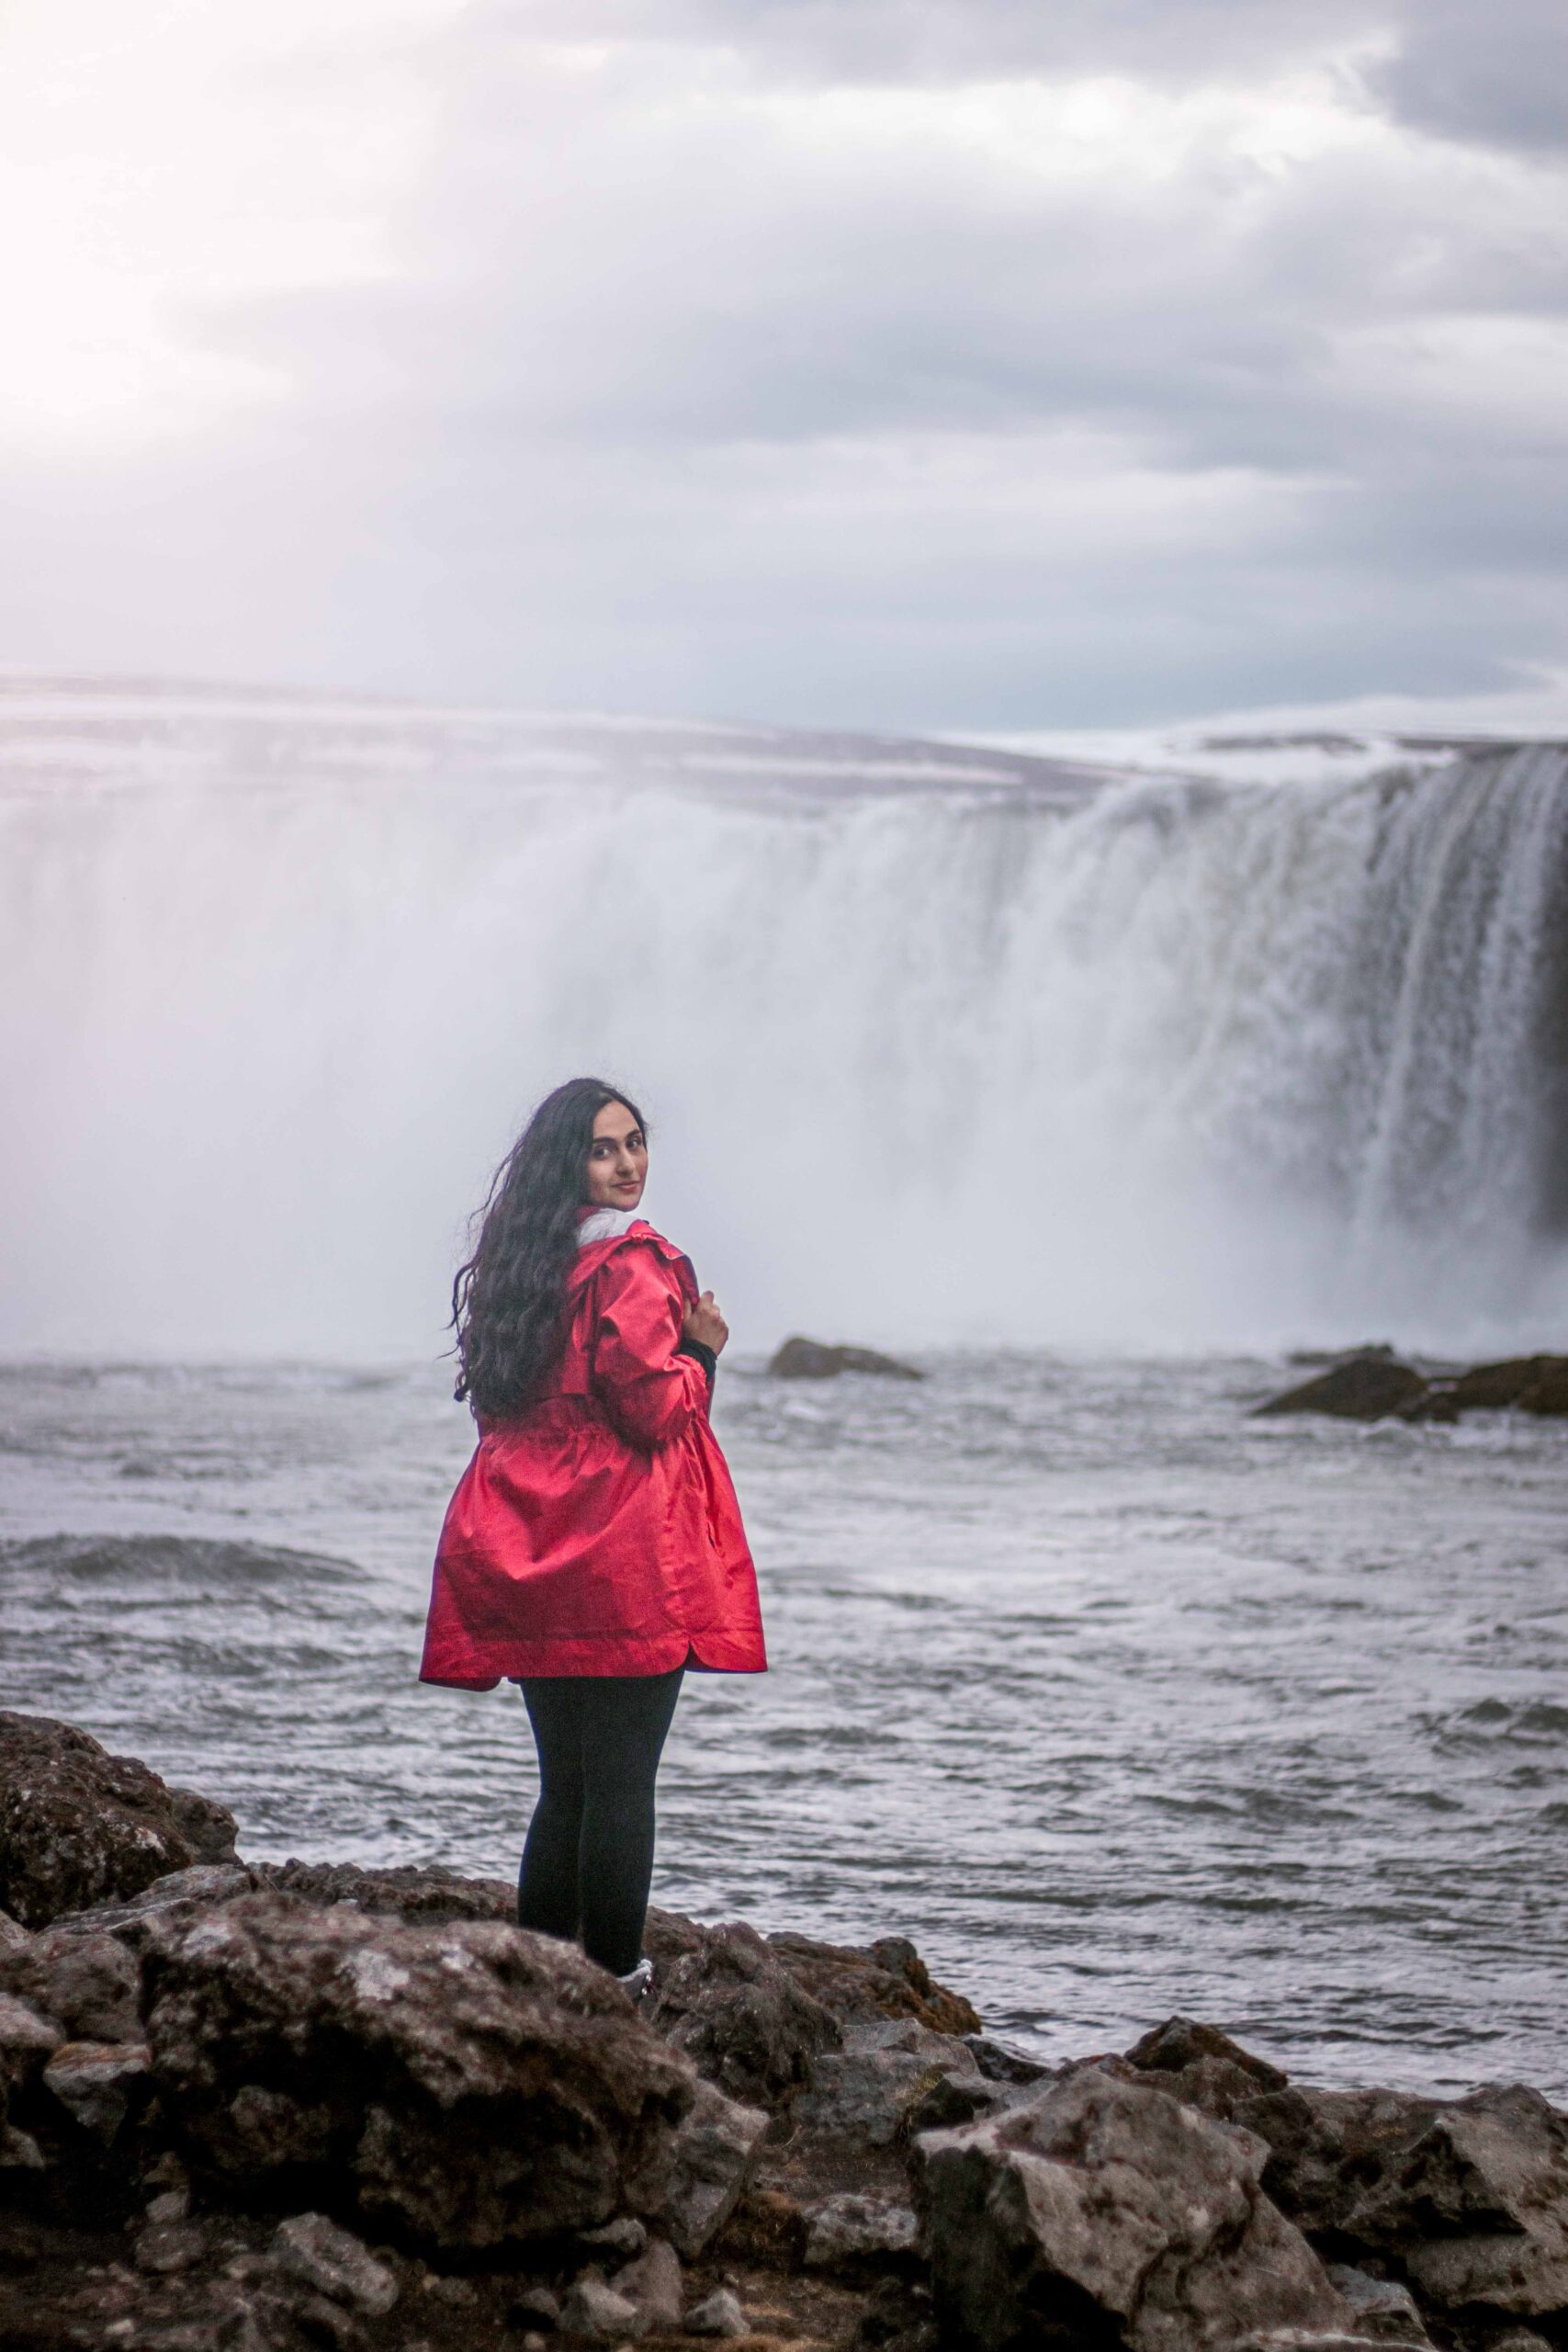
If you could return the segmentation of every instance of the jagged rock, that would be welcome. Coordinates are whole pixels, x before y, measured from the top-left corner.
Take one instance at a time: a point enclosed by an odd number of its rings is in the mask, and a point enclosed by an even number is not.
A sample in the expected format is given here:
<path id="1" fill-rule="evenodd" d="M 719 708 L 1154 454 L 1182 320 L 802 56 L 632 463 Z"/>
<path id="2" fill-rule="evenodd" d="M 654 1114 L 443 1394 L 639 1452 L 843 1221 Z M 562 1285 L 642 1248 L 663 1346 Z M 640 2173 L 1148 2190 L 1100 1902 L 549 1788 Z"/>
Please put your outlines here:
<path id="1" fill-rule="evenodd" d="M 647 2333 L 647 2324 L 638 2307 L 594 2273 L 575 2281 L 561 2303 L 559 2324 L 562 2334 L 589 2341 L 613 2343 Z"/>
<path id="2" fill-rule="evenodd" d="M 171 1785 L 168 1792 L 175 1822 L 199 1865 L 233 1864 L 236 1860 L 237 1823 L 231 1811 L 202 1792 Z"/>
<path id="3" fill-rule="evenodd" d="M 61 2045 L 43 2068 L 43 2085 L 84 2130 L 107 2145 L 114 2141 L 132 2104 L 148 2087 L 149 2061 L 146 2046 L 138 2043 L 71 2041 Z"/>
<path id="4" fill-rule="evenodd" d="M 28 1928 L 39 1929 L 64 1914 L 134 1895 L 164 1874 L 186 1868 L 198 1859 L 169 1786 L 140 1761 L 112 1756 L 85 1733 L 50 1719 L 0 1712 L 0 1904 Z M 212 1818 L 223 1810 L 201 1800 Z"/>
<path id="5" fill-rule="evenodd" d="M 638 2257 L 614 2275 L 609 2284 L 639 2313 L 642 2332 L 669 2332 L 680 2329 L 682 2314 L 682 2285 L 681 2263 L 673 2246 L 665 2239 L 653 2239 Z"/>
<path id="6" fill-rule="evenodd" d="M 1321 1374 L 1273 1396 L 1252 1409 L 1257 1416 L 1315 1413 L 1367 1421 L 1410 1413 L 1427 1395 L 1429 1385 L 1425 1375 L 1407 1363 L 1371 1351 L 1342 1358 Z"/>
<path id="7" fill-rule="evenodd" d="M 1481 2303 L 1519 2317 L 1540 2316 L 1568 2307 L 1568 2120 L 1533 2088 L 1492 2086 L 1443 2107 L 1350 2210 L 1344 2225 L 1348 2234 L 1370 2245 L 1395 2250 L 1410 2279 L 1429 2301 L 1450 2310 Z"/>
<path id="8" fill-rule="evenodd" d="M 130 1950 L 112 1934 L 83 1932 L 75 1923 L 57 1923 L 10 1951 L 0 1951 L 0 1990 L 18 1996 L 59 2021 L 70 2039 L 97 2041 L 130 2041 L 139 2038 L 141 2030 L 137 2007 L 138 1968 Z"/>
<path id="9" fill-rule="evenodd" d="M 748 2323 L 739 2300 L 730 2289 L 719 2288 L 697 2304 L 685 2315 L 684 2329 L 688 2335 L 705 2337 L 728 2338 L 749 2334 Z"/>
<path id="10" fill-rule="evenodd" d="M 513 2325 L 527 2328 L 531 2323 L 548 2330 L 554 2330 L 558 2326 L 560 2316 L 560 2298 L 547 2287 L 537 2284 L 525 2289 L 512 2301 L 509 2316 Z"/>
<path id="11" fill-rule="evenodd" d="M 56 2022 L 15 1996 L 0 1993 L 0 2132 L 12 2131 L 9 2117 L 12 2101 L 40 2077 L 44 2067 L 65 2037 Z M 29 2134 L 21 2133 L 3 2160 L 8 2165 L 26 2169 L 34 2168 L 20 2141 L 36 2147 Z"/>
<path id="12" fill-rule="evenodd" d="M 45 2170 L 47 2162 L 36 2138 L 12 2124 L 0 2125 L 0 2169 L 17 2172 Z"/>
<path id="13" fill-rule="evenodd" d="M 777 2105 L 807 2079 L 813 2056 L 838 2044 L 840 2031 L 833 2016 L 797 1984 L 790 1969 L 754 1929 L 740 1923 L 706 1928 L 666 1915 L 655 1915 L 645 1938 L 657 1967 L 653 1993 L 642 2010 L 652 2028 L 690 2056 L 702 2073 L 731 2097 L 750 2105 Z"/>
<path id="14" fill-rule="evenodd" d="M 1293 2086 L 1239 2103 L 1234 2120 L 1266 2141 L 1270 2152 L 1264 2176 L 1264 2188 L 1286 2214 L 1309 2234 L 1344 2233 L 1350 2214 L 1371 2184 L 1382 2179 L 1388 2166 L 1423 2133 L 1442 2107 L 1441 2100 L 1380 2089 L 1348 2092 L 1305 2090 Z"/>
<path id="15" fill-rule="evenodd" d="M 841 2050 L 823 2053 L 813 2064 L 809 2088 L 796 2100 L 793 2112 L 799 2128 L 853 2139 L 872 2147 L 886 2147 L 921 2123 L 931 2128 L 943 2109 L 931 2103 L 947 2091 L 950 2120 L 966 2119 L 998 2096 L 981 2075 L 974 2055 L 964 2043 L 906 2018 L 848 2027 Z"/>
<path id="16" fill-rule="evenodd" d="M 1352 2316 L 1309 2245 L 1262 2193 L 1263 2143 L 1161 2093 L 1088 2064 L 994 2117 L 916 2143 L 919 2186 L 939 2313 L 957 2342 L 1000 2352 L 1049 2325 L 1092 2335 L 1115 2328 L 1131 2352 L 1203 2352 L 1219 2342 L 1280 2330 L 1348 2334 Z"/>
<path id="17" fill-rule="evenodd" d="M 30 1931 L 6 1911 L 0 1910 L 0 1959 L 26 1946 L 30 1939 Z"/>
<path id="18" fill-rule="evenodd" d="M 1568 1356 L 1537 1355 L 1478 1364 L 1440 1384 L 1441 1400 L 1453 1415 L 1471 1410 L 1495 1410 L 1514 1408 L 1540 1414 L 1554 1416 L 1568 1413 Z"/>
<path id="19" fill-rule="evenodd" d="M 628 2201 L 662 2226 L 682 2256 L 693 2260 L 702 2254 L 732 2214 L 753 2178 L 770 2119 L 765 2111 L 733 2103 L 704 2078 L 698 2078 L 691 2106 L 669 2143 L 658 2147 L 654 2163 L 628 2179 Z"/>
<path id="20" fill-rule="evenodd" d="M 616 2257 L 626 2262 L 641 2255 L 648 2242 L 646 2224 L 632 2215 L 621 2215 L 609 2222 L 578 2233 L 577 2244 L 579 2250 L 590 2257 Z"/>
<path id="21" fill-rule="evenodd" d="M 133 2256 L 138 2270 L 158 2276 L 172 2276 L 186 2272 L 200 2263 L 208 2250 L 207 2233 L 200 2223 L 188 2220 L 181 2222 L 155 2223 L 144 2228 L 134 2242 Z"/>
<path id="22" fill-rule="evenodd" d="M 1372 2339 L 1416 2346 L 1424 2352 L 1431 2344 L 1416 2304 L 1408 2288 L 1398 2280 L 1373 2277 L 1351 2265 L 1328 2264 L 1327 2276 L 1356 2314 L 1357 2334 Z"/>
<path id="23" fill-rule="evenodd" d="M 1026 2086 L 1038 2083 L 1060 2070 L 996 2038 L 981 2032 L 966 2033 L 961 2039 L 975 2059 L 981 2075 L 989 2082 L 1009 2086 Z"/>
<path id="24" fill-rule="evenodd" d="M 794 1335 L 778 1346 L 766 1369 L 774 1377 L 816 1379 L 835 1377 L 848 1372 L 909 1380 L 922 1380 L 927 1376 L 920 1370 L 878 1351 L 862 1347 L 825 1343 Z"/>
<path id="25" fill-rule="evenodd" d="M 435 2247 L 481 2247 L 593 2226 L 619 2210 L 634 2173 L 649 2194 L 671 2193 L 686 2159 L 675 2132 L 693 2102 L 694 2070 L 643 2027 L 615 1983 L 565 1943 L 485 1920 L 414 1926 L 270 1893 L 244 1895 L 194 1923 L 153 1930 L 144 1958 L 144 2013 L 160 2105 L 184 2154 L 218 2193 L 276 2202 L 303 2177 L 338 2214 L 385 2222 Z"/>
<path id="26" fill-rule="evenodd" d="M 294 2216 L 280 2224 L 272 2241 L 273 2256 L 281 2269 L 333 2301 L 374 2316 L 390 2311 L 400 2292 L 397 2278 L 357 2237 L 318 2212 Z"/>
<path id="27" fill-rule="evenodd" d="M 771 1935 L 766 1941 L 800 1986 L 841 2023 L 874 2022 L 879 2018 L 911 2018 L 934 2031 L 960 2038 L 981 2030 L 981 2019 L 966 1998 L 934 1981 L 914 1945 L 903 1937 L 886 1937 L 864 1948 L 828 1945 L 790 1931 Z"/>
<path id="28" fill-rule="evenodd" d="M 1258 2096 L 1284 2091 L 1289 2081 L 1284 2072 L 1250 2054 L 1218 2029 L 1178 2015 L 1148 2032 L 1124 2054 L 1127 2064 L 1147 2078 L 1151 2087 L 1161 2089 L 1221 2122 L 1233 2120 L 1240 2105 Z"/>
<path id="29" fill-rule="evenodd" d="M 399 1918 L 409 1923 L 484 1918 L 515 1924 L 517 1898 L 514 1882 L 468 1877 L 436 1866 L 406 1866 L 368 1870 L 346 1863 L 327 1864 L 291 1860 L 281 1864 L 262 1863 L 252 1866 L 256 1883 L 321 1906 L 348 1903 L 368 1915 Z"/>
<path id="30" fill-rule="evenodd" d="M 895 2260 L 912 2255 L 918 2245 L 919 2225 L 913 2209 L 886 2199 L 845 2192 L 806 2208 L 807 2235 L 803 2259 L 807 2268 L 855 2270 L 869 2262 Z"/>
<path id="31" fill-rule="evenodd" d="M 145 2209 L 144 2219 L 149 2224 L 182 2221 L 189 2218 L 190 2198 L 188 2188 L 172 2187 L 162 2190 L 151 2199 Z"/>
<path id="32" fill-rule="evenodd" d="M 167 1929 L 179 1922 L 193 1922 L 229 1901 L 257 1891 L 257 1876 L 243 1864 L 195 1864 L 161 1877 L 141 1894 L 122 1903 L 106 1903 L 79 1913 L 64 1915 L 45 1932 L 48 1949 L 64 1952 L 72 1939 L 111 1938 L 135 1956 L 141 1952 L 155 1928 Z"/>

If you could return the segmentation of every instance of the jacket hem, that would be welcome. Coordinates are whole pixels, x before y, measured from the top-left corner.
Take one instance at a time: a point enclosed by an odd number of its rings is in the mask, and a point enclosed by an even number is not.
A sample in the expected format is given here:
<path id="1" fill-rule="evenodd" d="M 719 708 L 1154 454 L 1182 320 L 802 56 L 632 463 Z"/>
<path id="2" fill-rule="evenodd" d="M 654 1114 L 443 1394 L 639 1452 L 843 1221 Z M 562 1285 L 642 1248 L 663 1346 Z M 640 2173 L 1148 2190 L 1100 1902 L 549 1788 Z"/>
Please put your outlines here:
<path id="1" fill-rule="evenodd" d="M 578 1640 L 505 1641 L 469 1646 L 462 1663 L 445 1667 L 433 1660 L 421 1667 L 420 1681 L 444 1687 L 478 1690 L 492 1690 L 500 1681 L 529 1677 L 546 1678 L 655 1675 L 683 1666 L 710 1672 L 761 1673 L 768 1670 L 761 1641 L 740 1641 L 708 1635 L 674 1633 L 660 1638 L 590 1636 Z"/>

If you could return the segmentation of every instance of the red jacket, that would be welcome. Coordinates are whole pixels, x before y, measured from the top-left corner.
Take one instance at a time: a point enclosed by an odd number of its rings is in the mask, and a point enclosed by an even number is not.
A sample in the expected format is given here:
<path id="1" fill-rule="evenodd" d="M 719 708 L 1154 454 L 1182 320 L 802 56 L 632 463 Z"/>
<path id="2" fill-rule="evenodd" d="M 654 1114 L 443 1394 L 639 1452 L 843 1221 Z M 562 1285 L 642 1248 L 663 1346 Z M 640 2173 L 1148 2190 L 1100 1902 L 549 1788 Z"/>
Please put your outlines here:
<path id="1" fill-rule="evenodd" d="M 508 1677 L 658 1674 L 685 1663 L 724 1671 L 763 1671 L 766 1664 L 752 1564 L 728 1470 L 708 1421 L 708 1377 L 698 1359 L 676 1352 L 685 1309 L 698 1295 L 691 1262 L 640 1218 L 621 1235 L 581 1248 L 568 1275 L 569 1339 L 541 1399 L 504 1424 L 480 1423 L 480 1442 L 452 1498 L 438 1543 L 421 1679 L 481 1690 Z"/>

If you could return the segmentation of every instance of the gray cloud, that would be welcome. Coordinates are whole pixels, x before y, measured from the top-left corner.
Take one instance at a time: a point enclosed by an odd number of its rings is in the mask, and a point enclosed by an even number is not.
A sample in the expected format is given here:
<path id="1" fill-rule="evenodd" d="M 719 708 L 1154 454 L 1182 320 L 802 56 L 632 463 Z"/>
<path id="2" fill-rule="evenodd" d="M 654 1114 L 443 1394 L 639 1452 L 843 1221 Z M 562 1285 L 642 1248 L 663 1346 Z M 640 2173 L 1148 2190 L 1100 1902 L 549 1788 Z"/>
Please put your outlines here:
<path id="1" fill-rule="evenodd" d="M 1371 89 L 1401 119 L 1444 137 L 1526 151 L 1568 147 L 1568 13 L 1561 0 L 1510 0 L 1506 8 L 1476 7 L 1471 0 L 1407 0 L 1399 52 L 1371 73 Z"/>
<path id="2" fill-rule="evenodd" d="M 1084 723 L 1375 690 L 1482 690 L 1517 657 L 1561 655 L 1568 628 L 1561 526 L 1568 435 L 1552 387 L 1568 300 L 1562 175 L 1538 144 L 1440 120 L 1430 95 L 1466 48 L 1457 12 L 1228 1 L 1148 0 L 1063 11 L 1032 5 L 576 0 L 468 13 L 423 61 L 441 101 L 431 158 L 388 232 L 398 266 L 361 287 L 188 302 L 174 315 L 193 349 L 252 361 L 291 390 L 280 407 L 223 423 L 156 457 L 0 471 L 15 516 L 0 638 L 16 658 L 287 677 L 423 692 L 873 724 L 989 727 Z M 1103 140 L 1050 110 L 1063 75 L 1123 76 Z M 1295 103 L 1335 119 L 1250 144 L 1235 129 Z M 1017 117 L 963 111 L 976 79 L 1018 84 Z M 1508 0 L 1487 19 L 1494 46 L 1538 24 L 1532 0 Z"/>

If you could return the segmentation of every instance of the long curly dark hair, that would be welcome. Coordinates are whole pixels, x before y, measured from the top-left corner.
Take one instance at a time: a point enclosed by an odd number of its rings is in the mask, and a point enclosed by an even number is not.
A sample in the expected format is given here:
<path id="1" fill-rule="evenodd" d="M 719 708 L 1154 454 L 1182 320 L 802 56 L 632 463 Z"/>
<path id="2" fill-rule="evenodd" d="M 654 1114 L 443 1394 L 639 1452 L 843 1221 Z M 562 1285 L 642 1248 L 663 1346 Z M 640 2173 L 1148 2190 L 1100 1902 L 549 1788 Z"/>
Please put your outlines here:
<path id="1" fill-rule="evenodd" d="M 587 1199 L 586 1174 L 595 1117 L 606 1104 L 620 1103 L 647 1134 L 641 1113 L 624 1090 L 591 1076 L 570 1080 L 543 1099 L 497 1170 L 483 1207 L 478 1243 L 454 1280 L 451 1320 L 459 1368 L 454 1394 L 484 1420 L 501 1420 L 522 1410 L 558 1360 L 565 1342 L 564 1288 L 577 1245 L 578 1211 Z"/>

